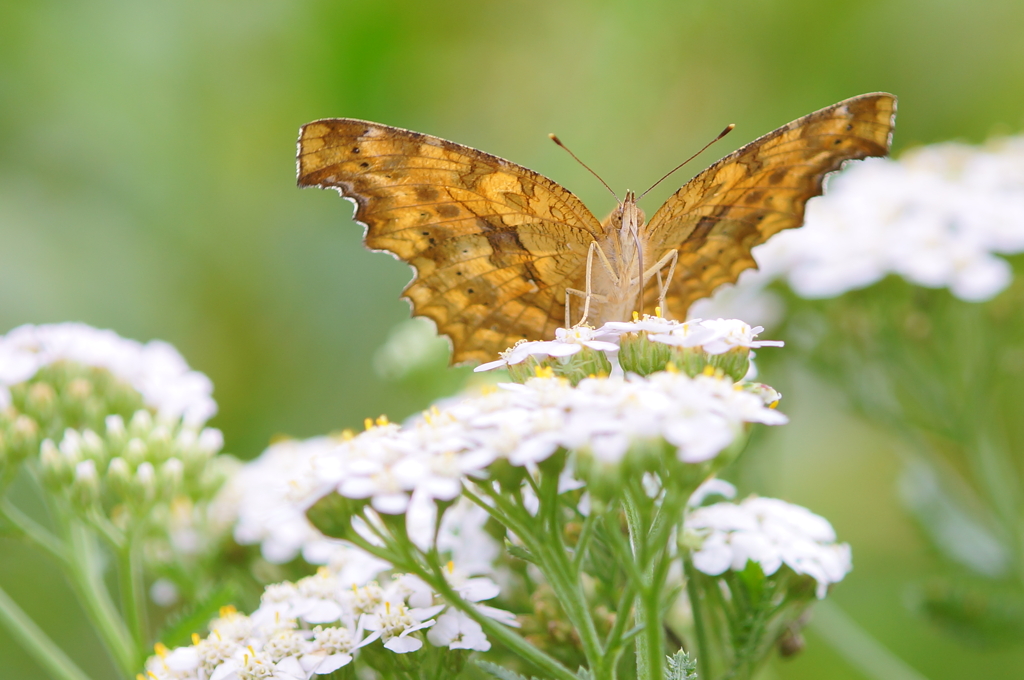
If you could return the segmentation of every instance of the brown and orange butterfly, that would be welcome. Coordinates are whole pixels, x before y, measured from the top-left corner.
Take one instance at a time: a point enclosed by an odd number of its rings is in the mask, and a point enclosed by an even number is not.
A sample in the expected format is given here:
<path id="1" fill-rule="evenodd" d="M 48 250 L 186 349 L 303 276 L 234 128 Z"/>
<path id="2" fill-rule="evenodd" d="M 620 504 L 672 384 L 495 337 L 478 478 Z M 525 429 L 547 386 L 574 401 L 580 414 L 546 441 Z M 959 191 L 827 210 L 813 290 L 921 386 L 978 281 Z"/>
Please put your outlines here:
<path id="1" fill-rule="evenodd" d="M 573 320 L 594 325 L 628 319 L 634 310 L 660 305 L 668 317 L 684 318 L 689 305 L 755 265 L 750 249 L 781 230 L 801 226 L 806 200 L 821 193 L 824 176 L 848 160 L 888 154 L 894 124 L 896 97 L 877 92 L 848 99 L 791 122 L 719 160 L 676 191 L 647 223 L 631 192 L 602 223 L 573 194 L 550 179 L 507 160 L 436 137 L 356 119 L 324 119 L 302 126 L 298 142 L 298 185 L 335 189 L 356 204 L 354 219 L 365 225 L 365 243 L 370 249 L 387 251 L 413 266 L 416 274 L 403 293 L 412 303 L 413 313 L 431 318 L 453 344 L 453 362 L 488 361 L 520 339 L 551 339 L 556 328 Z"/>

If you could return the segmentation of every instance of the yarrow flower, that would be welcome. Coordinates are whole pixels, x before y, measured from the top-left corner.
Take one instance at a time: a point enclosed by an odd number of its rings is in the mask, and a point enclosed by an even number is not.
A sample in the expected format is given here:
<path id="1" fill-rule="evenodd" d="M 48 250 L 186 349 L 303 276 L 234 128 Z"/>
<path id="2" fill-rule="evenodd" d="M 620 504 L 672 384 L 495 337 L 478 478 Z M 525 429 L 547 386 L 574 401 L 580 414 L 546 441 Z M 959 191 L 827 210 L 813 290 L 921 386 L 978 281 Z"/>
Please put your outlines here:
<path id="1" fill-rule="evenodd" d="M 412 497 L 453 500 L 467 479 L 485 478 L 492 462 L 503 459 L 514 466 L 536 465 L 561 449 L 578 452 L 606 464 L 619 464 L 636 442 L 666 442 L 681 463 L 703 463 L 731 445 L 748 423 L 785 424 L 786 417 L 772 408 L 778 395 L 749 390 L 724 376 L 700 375 L 692 378 L 682 373 L 662 372 L 647 377 L 587 378 L 574 387 L 560 378 L 534 378 L 523 384 L 507 384 L 484 396 L 472 397 L 403 428 L 390 427 L 378 435 L 377 427 L 342 443 L 335 449 L 338 493 L 352 499 L 367 499 L 377 512 L 395 514 L 407 512 Z M 453 482 L 442 494 L 438 493 L 438 479 Z M 438 458 L 447 461 L 444 466 L 435 465 Z"/>
<path id="2" fill-rule="evenodd" d="M 737 504 L 724 502 L 691 510 L 687 515 L 684 526 L 688 532 L 698 537 L 699 545 L 693 552 L 693 564 L 700 571 L 713 576 L 721 574 L 728 570 L 742 571 L 749 561 L 756 562 L 765 575 L 772 576 L 784 565 L 797 574 L 809 576 L 817 582 L 816 594 L 819 599 L 824 597 L 830 584 L 840 581 L 852 569 L 850 545 L 836 543 L 836 534 L 828 521 L 802 507 L 771 498 L 751 497 Z"/>
<path id="3" fill-rule="evenodd" d="M 515 382 L 523 382 L 536 374 L 537 368 L 550 368 L 556 376 L 564 377 L 574 384 L 589 376 L 621 375 L 623 371 L 644 375 L 665 369 L 668 362 L 692 376 L 701 373 L 706 366 L 720 368 L 736 380 L 743 378 L 748 368 L 752 349 L 769 346 L 782 346 L 783 342 L 756 340 L 757 335 L 764 330 L 735 319 L 693 319 L 683 322 L 648 315 L 638 316 L 632 322 L 610 322 L 597 329 L 586 327 L 557 329 L 554 341 L 521 342 L 502 354 L 501 359 L 478 366 L 475 371 L 485 371 L 506 366 Z"/>
<path id="4" fill-rule="evenodd" d="M 874 158 L 856 163 L 828 180 L 826 194 L 808 201 L 804 227 L 780 233 L 752 252 L 760 270 L 745 272 L 735 289 L 724 289 L 710 300 L 698 302 L 689 312 L 693 315 L 707 314 L 711 310 L 742 309 L 745 317 L 765 319 L 774 303 L 759 292 L 772 280 L 785 279 L 797 294 L 806 298 L 826 298 L 871 285 L 891 273 L 926 287 L 948 287 L 955 296 L 968 301 L 988 300 L 1006 287 L 1012 275 L 1008 262 L 996 255 L 1024 252 L 1024 135 L 977 147 L 953 142 L 907 150 L 898 160 Z"/>
<path id="5" fill-rule="evenodd" d="M 105 369 L 135 389 L 142 397 L 144 403 L 155 411 L 161 420 L 183 419 L 185 423 L 195 427 L 200 426 L 216 413 L 217 408 L 212 396 L 212 383 L 204 374 L 190 369 L 176 349 L 161 340 L 144 344 L 121 337 L 112 331 L 97 329 L 77 322 L 48 325 L 22 325 L 0 337 L 0 409 L 11 403 L 10 387 L 29 380 L 42 368 L 61 362 L 72 362 L 85 366 Z"/>
<path id="6" fill-rule="evenodd" d="M 220 500 L 222 511 L 236 516 L 234 538 L 241 544 L 259 543 L 265 559 L 273 563 L 287 563 L 299 555 L 310 564 L 325 565 L 342 574 L 345 581 L 364 582 L 390 566 L 343 541 L 325 537 L 306 517 L 305 512 L 314 502 L 338 487 L 344 475 L 353 469 L 361 470 L 360 459 L 350 460 L 352 434 L 302 440 L 284 440 L 271 445 L 260 457 L 248 463 L 231 479 Z M 466 500 L 460 500 L 444 512 L 436 546 L 458 563 L 476 573 L 485 573 L 501 548 L 482 528 L 489 516 L 483 510 Z M 419 544 L 432 533 L 437 509 L 429 496 L 421 495 L 401 501 L 411 504 L 408 511 L 409 537 Z M 359 436 L 368 440 L 399 431 L 396 426 L 374 425 L 369 432 Z M 423 436 L 441 436 L 437 428 L 427 432 L 428 424 L 416 425 Z M 420 469 L 429 469 L 430 456 L 424 456 L 428 460 Z"/>
<path id="7" fill-rule="evenodd" d="M 608 375 L 613 369 L 615 356 L 619 345 L 601 329 L 595 330 L 585 326 L 568 329 L 556 328 L 556 338 L 551 341 L 521 341 L 501 354 L 501 359 L 477 366 L 476 372 L 488 371 L 497 368 L 508 368 L 515 379 L 522 380 L 533 375 L 536 367 L 545 365 L 546 361 L 554 361 L 559 369 L 558 374 L 575 382 L 589 375 Z"/>
<path id="8" fill-rule="evenodd" d="M 145 666 L 150 677 L 171 680 L 248 680 L 252 678 L 295 678 L 301 680 L 331 673 L 352 662 L 359 649 L 379 641 L 384 648 L 399 654 L 413 653 L 423 647 L 422 632 L 440 624 L 441 633 L 426 636 L 433 646 L 486 651 L 491 646 L 478 623 L 460 611 L 449 610 L 422 580 L 407 574 L 395 574 L 385 587 L 373 580 L 345 581 L 342 574 L 323 567 L 314 576 L 267 586 L 258 609 L 248 616 L 227 607 L 209 626 L 210 633 L 205 639 L 194 634 L 192 645 L 171 650 L 160 645 Z M 499 594 L 499 587 L 489 579 L 462 579 L 450 564 L 447 575 L 458 592 L 469 602 L 491 599 Z M 482 614 L 508 625 L 517 625 L 512 613 L 476 604 Z"/>

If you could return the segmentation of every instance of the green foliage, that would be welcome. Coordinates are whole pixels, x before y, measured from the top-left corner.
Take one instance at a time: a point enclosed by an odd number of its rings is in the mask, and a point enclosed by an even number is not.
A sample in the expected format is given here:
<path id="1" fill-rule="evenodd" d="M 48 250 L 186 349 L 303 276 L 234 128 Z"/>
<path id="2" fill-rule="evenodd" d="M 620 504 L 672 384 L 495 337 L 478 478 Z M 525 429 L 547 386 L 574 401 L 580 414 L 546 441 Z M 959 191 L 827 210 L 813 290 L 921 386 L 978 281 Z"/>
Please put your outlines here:
<path id="1" fill-rule="evenodd" d="M 698 680 L 699 677 L 696 671 L 697 667 L 696 659 L 691 659 L 687 651 L 680 650 L 674 655 L 667 657 L 667 671 L 666 680 Z"/>
<path id="2" fill-rule="evenodd" d="M 209 621 L 213 619 L 221 608 L 232 605 L 239 600 L 239 590 L 235 584 L 230 581 L 226 581 L 205 597 L 191 605 L 187 609 L 172 617 L 166 622 L 161 632 L 155 638 L 170 648 L 192 644 L 191 636 L 196 633 L 203 634 Z"/>

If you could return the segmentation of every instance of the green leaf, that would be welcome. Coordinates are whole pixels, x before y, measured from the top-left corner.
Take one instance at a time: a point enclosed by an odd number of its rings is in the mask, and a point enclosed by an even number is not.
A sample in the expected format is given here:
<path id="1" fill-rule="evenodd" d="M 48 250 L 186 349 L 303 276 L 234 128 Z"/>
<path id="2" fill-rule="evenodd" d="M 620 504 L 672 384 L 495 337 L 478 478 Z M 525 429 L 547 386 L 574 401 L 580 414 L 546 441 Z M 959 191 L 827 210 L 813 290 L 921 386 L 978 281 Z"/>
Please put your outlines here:
<path id="1" fill-rule="evenodd" d="M 535 559 L 530 551 L 520 546 L 515 545 L 506 539 L 505 542 L 505 548 L 510 555 L 518 559 L 531 563 L 536 563 Z"/>
<path id="2" fill-rule="evenodd" d="M 333 493 L 320 499 L 306 513 L 308 519 L 321 533 L 333 538 L 346 538 L 351 530 L 351 520 L 353 516 L 357 515 L 366 502 L 346 498 L 337 493 Z"/>
<path id="3" fill-rule="evenodd" d="M 491 662 L 481 660 L 477 660 L 476 664 L 485 671 L 497 678 L 501 680 L 538 680 L 536 677 L 528 678 Z"/>
<path id="4" fill-rule="evenodd" d="M 157 639 L 171 649 L 192 644 L 191 635 L 196 632 L 205 631 L 208 623 L 218 614 L 221 608 L 230 604 L 238 599 L 238 591 L 233 583 L 228 582 L 197 603 L 192 609 L 184 612 L 179 616 L 171 620 L 159 635 Z"/>
<path id="5" fill-rule="evenodd" d="M 688 652 L 680 649 L 676 654 L 667 658 L 667 669 L 666 680 L 697 680 L 698 676 L 696 671 L 697 665 L 696 660 L 690 658 Z"/>

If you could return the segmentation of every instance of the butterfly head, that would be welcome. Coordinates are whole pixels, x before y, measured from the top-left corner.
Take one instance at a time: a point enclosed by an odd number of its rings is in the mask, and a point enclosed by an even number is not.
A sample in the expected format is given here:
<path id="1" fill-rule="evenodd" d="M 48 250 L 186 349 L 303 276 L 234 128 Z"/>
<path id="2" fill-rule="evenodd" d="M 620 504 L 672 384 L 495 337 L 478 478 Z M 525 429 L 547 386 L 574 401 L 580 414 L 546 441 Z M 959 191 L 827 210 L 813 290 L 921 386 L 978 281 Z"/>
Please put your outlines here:
<path id="1" fill-rule="evenodd" d="M 623 201 L 612 211 L 606 223 L 607 232 L 617 231 L 623 236 L 631 236 L 636 234 L 645 221 L 645 213 L 637 206 L 635 192 L 627 191 Z"/>

